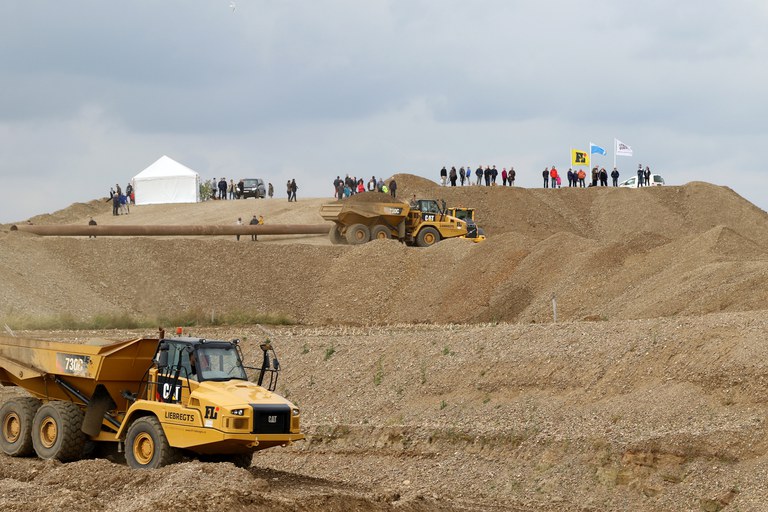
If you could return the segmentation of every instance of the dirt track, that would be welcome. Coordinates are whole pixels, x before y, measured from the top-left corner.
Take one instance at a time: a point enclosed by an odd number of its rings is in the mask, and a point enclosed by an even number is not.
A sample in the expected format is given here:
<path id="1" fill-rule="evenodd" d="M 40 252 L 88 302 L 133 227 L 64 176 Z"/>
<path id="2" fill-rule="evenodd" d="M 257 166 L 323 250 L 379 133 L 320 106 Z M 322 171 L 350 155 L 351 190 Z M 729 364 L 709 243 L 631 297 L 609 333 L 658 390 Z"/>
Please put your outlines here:
<path id="1" fill-rule="evenodd" d="M 60 239 L 0 234 L 1 311 L 10 317 L 22 311 L 45 315 L 67 310 L 83 316 L 126 308 L 139 315 L 163 308 L 250 308 L 289 315 L 306 325 L 271 329 L 285 371 L 278 389 L 302 408 L 308 440 L 293 447 L 259 452 L 249 473 L 229 465 L 190 462 L 144 476 L 102 459 L 63 465 L 3 457 L 0 466 L 0 505 L 5 510 L 56 510 L 65 506 L 85 510 L 144 510 L 173 503 L 195 511 L 216 508 L 312 510 L 765 510 L 768 505 L 768 466 L 765 418 L 768 381 L 765 309 L 768 231 L 765 214 L 728 190 L 704 184 L 649 190 L 441 190 L 419 178 L 399 177 L 403 194 L 444 195 L 449 203 L 476 206 L 490 239 L 483 245 L 450 240 L 425 251 L 385 241 L 358 247 L 333 247 L 317 236 L 308 244 L 289 239 L 253 243 L 223 239 Z M 262 205 L 267 217 L 293 222 L 314 222 L 318 200 L 301 201 L 295 205 L 234 201 L 152 209 L 151 218 L 157 223 L 228 222 L 237 209 Z M 114 219 L 96 202 L 52 215 L 50 222 L 81 222 L 96 211 L 98 223 L 140 221 L 148 210 Z M 193 334 L 223 338 L 240 337 L 251 347 L 265 334 L 256 327 L 201 329 Z M 145 332 L 31 333 L 25 335 L 61 338 L 128 337 Z M 551 323 L 551 293 L 557 294 L 559 324 Z M 119 285 L 120 295 L 108 292 L 113 281 Z"/>

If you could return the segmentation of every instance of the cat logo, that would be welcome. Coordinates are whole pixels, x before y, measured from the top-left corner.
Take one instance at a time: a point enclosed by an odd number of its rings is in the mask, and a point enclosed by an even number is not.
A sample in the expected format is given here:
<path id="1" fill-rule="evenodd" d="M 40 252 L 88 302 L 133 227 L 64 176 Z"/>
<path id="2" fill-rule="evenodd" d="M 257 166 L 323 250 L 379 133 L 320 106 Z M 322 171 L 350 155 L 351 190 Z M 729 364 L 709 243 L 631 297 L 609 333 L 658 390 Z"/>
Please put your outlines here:
<path id="1" fill-rule="evenodd" d="M 269 415 L 267 418 L 268 423 L 275 424 L 277 423 L 277 415 Z"/>

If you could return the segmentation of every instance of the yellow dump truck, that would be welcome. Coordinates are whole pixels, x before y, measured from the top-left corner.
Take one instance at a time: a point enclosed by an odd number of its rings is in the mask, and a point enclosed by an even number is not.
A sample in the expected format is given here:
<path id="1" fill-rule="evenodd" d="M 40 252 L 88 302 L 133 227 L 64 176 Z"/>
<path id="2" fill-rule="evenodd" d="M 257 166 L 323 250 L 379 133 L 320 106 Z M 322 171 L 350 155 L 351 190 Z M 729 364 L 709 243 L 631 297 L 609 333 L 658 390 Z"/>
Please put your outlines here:
<path id="1" fill-rule="evenodd" d="M 443 239 L 460 237 L 473 238 L 473 232 L 470 228 L 475 224 L 472 220 L 462 220 L 448 214 L 443 201 L 442 209 L 435 200 L 420 199 L 411 204 L 395 201 L 389 202 L 357 200 L 354 196 L 346 200 L 321 205 L 320 215 L 326 220 L 334 222 L 329 234 L 332 244 L 361 244 L 374 239 L 384 239 L 395 238 L 407 244 L 422 247 L 431 246 Z M 474 229 L 474 237 L 478 231 Z"/>
<path id="2" fill-rule="evenodd" d="M 268 342 L 261 345 L 263 356 L 260 367 L 252 368 L 256 382 L 248 379 L 237 340 L 225 341 L 186 337 L 166 338 L 162 335 L 157 338 L 145 338 L 119 342 L 97 342 L 77 344 L 0 336 L 0 384 L 24 388 L 31 396 L 8 399 L 0 408 L 0 446 L 6 455 L 27 456 L 36 453 L 40 458 L 72 461 L 83 457 L 87 448 L 96 442 L 117 443 L 118 452 L 124 445 L 126 461 L 133 468 L 156 468 L 175 462 L 185 455 L 231 462 L 242 467 L 249 467 L 254 451 L 276 446 L 285 446 L 304 438 L 300 430 L 300 411 L 292 403 L 274 392 L 280 367 L 273 349 Z"/>

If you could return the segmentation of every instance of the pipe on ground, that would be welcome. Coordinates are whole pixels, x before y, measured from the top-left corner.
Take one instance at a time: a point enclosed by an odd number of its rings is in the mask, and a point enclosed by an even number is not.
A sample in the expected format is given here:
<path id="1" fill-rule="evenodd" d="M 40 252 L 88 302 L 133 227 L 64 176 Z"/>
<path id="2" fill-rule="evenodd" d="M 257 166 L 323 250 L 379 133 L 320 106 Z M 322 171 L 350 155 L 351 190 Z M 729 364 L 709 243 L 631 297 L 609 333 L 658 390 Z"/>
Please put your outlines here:
<path id="1" fill-rule="evenodd" d="M 309 225 L 289 224 L 237 225 L 84 225 L 42 225 L 20 224 L 11 226 L 10 230 L 36 234 L 42 236 L 205 236 L 228 235 L 299 235 L 328 234 L 331 224 L 313 224 Z"/>

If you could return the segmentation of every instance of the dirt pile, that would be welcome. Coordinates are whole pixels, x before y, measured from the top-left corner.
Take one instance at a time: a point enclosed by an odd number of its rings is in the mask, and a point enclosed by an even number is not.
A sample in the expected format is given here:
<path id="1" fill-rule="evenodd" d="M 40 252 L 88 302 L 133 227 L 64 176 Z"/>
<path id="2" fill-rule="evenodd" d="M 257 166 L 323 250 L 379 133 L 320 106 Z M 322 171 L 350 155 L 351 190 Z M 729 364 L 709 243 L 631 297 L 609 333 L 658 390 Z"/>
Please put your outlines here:
<path id="1" fill-rule="evenodd" d="M 284 369 L 278 390 L 301 407 L 308 440 L 289 448 L 258 452 L 251 471 L 192 461 L 146 475 L 105 460 L 86 460 L 66 465 L 0 456 L 0 508 L 10 511 L 78 509 L 131 511 L 168 507 L 201 510 L 223 507 L 233 510 L 532 510 L 557 511 L 766 509 L 768 467 L 765 397 L 768 387 L 765 307 L 768 272 L 766 214 L 725 188 L 702 183 L 647 189 L 534 190 L 504 187 L 442 187 L 421 178 L 397 174 L 399 197 L 444 198 L 449 205 L 476 207 L 479 224 L 490 234 L 485 244 L 451 239 L 428 249 L 411 248 L 387 239 L 359 246 L 331 246 L 325 237 L 260 237 L 257 243 L 232 238 L 47 238 L 0 232 L 0 319 L 14 329 L 13 319 L 66 313 L 85 318 L 104 312 L 127 312 L 141 317 L 197 309 L 207 312 L 248 311 L 284 314 L 307 325 L 269 329 Z M 291 202 L 275 200 L 211 201 L 194 205 L 158 205 L 132 208 L 130 215 L 112 217 L 110 205 L 96 201 L 32 219 L 34 223 L 85 223 L 91 215 L 101 224 L 220 224 L 262 213 L 269 223 L 318 223 L 321 198 Z M 254 327 L 199 330 L 189 333 L 210 338 L 242 338 L 245 355 L 253 361 L 265 332 Z M 18 333 L 33 337 L 126 339 L 154 332 Z M 19 391 L 0 388 L 0 400 Z M 559 323 L 552 323 L 554 297 Z"/>
<path id="2" fill-rule="evenodd" d="M 64 465 L 0 457 L 0 506 L 13 511 L 19 502 L 38 500 L 37 510 L 54 510 L 60 502 L 95 511 L 113 499 L 114 510 L 147 510 L 168 499 L 194 510 L 205 510 L 218 501 L 235 510 L 261 509 L 281 503 L 289 510 L 514 510 L 560 511 L 641 510 L 715 510 L 729 503 L 738 510 L 762 510 L 768 490 L 768 452 L 766 414 L 768 344 L 763 340 L 768 323 L 760 313 L 737 313 L 689 318 L 529 325 L 511 324 L 452 326 L 403 325 L 384 327 L 294 327 L 268 328 L 284 369 L 277 391 L 300 405 L 308 439 L 287 449 L 272 449 L 257 453 L 249 473 L 227 464 L 187 463 L 147 476 L 101 459 Z M 191 334 L 214 338 L 241 338 L 247 360 L 253 361 L 266 334 L 258 328 L 194 329 Z M 132 337 L 146 332 L 22 333 L 52 337 Z"/>
<path id="3" fill-rule="evenodd" d="M 159 312 L 174 314 L 186 309 L 247 311 L 283 315 L 308 324 L 373 324 L 407 322 L 461 323 L 494 321 L 545 322 L 553 317 L 552 295 L 556 298 L 558 319 L 608 318 L 626 319 L 762 309 L 768 298 L 768 224 L 766 214 L 725 188 L 700 183 L 643 190 L 605 188 L 542 190 L 501 187 L 442 187 L 421 178 L 397 174 L 403 195 L 444 198 L 449 205 L 472 205 L 490 238 L 483 244 L 451 239 L 425 250 L 406 247 L 394 241 L 377 241 L 359 247 L 331 246 L 324 236 L 266 238 L 256 244 L 231 238 L 102 238 L 95 240 L 35 237 L 6 232 L 0 244 L 0 280 L 6 284 L 0 294 L 0 317 L 70 313 L 76 317 L 121 312 L 144 316 Z M 291 203 L 274 200 L 244 200 L 134 208 L 130 215 L 111 217 L 107 206 L 96 202 L 51 215 L 51 223 L 103 208 L 99 223 L 222 223 L 254 210 L 264 213 L 268 222 L 318 223 L 320 199 Z M 347 200 L 363 201 L 387 195 L 368 192 Z"/>

